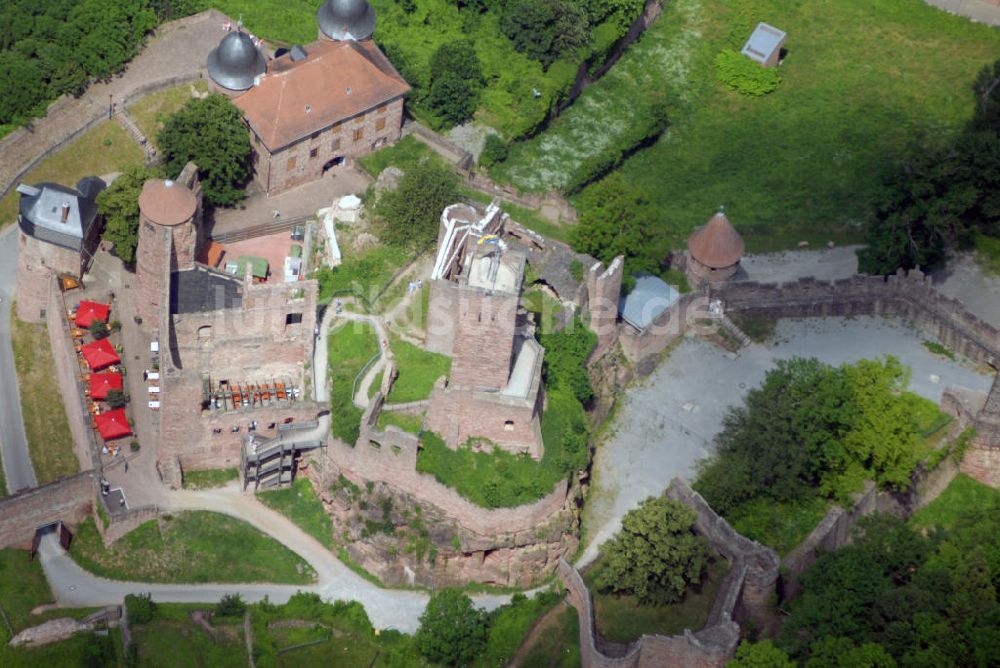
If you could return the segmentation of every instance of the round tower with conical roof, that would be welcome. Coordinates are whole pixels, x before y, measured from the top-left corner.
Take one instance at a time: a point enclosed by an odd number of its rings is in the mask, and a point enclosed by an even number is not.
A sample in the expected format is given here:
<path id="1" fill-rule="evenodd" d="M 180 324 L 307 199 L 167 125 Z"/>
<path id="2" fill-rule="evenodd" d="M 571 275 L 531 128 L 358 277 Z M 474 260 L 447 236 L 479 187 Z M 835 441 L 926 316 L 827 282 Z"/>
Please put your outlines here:
<path id="1" fill-rule="evenodd" d="M 139 314 L 154 328 L 159 321 L 160 309 L 169 280 L 170 272 L 179 268 L 187 268 L 193 265 L 197 249 L 198 233 L 195 220 L 198 208 L 198 198 L 191 189 L 175 181 L 155 179 L 146 182 L 139 197 L 140 220 L 136 253 L 136 272 L 139 296 L 136 305 Z"/>
<path id="2" fill-rule="evenodd" d="M 238 94 L 252 87 L 257 77 L 265 73 L 266 69 L 265 59 L 251 37 L 239 30 L 228 34 L 221 40 L 218 46 L 209 53 L 207 66 L 210 79 L 218 91 L 230 94 Z"/>
<path id="3" fill-rule="evenodd" d="M 745 249 L 743 240 L 724 213 L 724 208 L 720 207 L 719 212 L 712 216 L 705 225 L 695 230 L 690 236 L 688 242 L 687 274 L 690 282 L 696 286 L 706 281 L 713 284 L 722 282 L 732 277 L 737 271 Z"/>
<path id="4" fill-rule="evenodd" d="M 320 37 L 338 41 L 351 40 L 357 41 L 370 39 L 374 31 L 376 23 L 376 13 L 367 0 L 325 0 L 317 12 L 317 19 L 319 26 Z"/>

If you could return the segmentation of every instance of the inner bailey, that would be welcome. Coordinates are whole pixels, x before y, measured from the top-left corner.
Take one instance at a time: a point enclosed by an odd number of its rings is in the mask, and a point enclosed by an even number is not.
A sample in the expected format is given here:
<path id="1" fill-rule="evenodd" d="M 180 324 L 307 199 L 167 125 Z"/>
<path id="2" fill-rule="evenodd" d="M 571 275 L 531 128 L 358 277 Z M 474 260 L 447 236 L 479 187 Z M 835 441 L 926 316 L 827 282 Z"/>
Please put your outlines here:
<path id="1" fill-rule="evenodd" d="M 736 620 L 750 621 L 758 628 L 765 628 L 771 624 L 769 605 L 776 588 L 779 571 L 779 559 L 774 551 L 740 535 L 722 518 L 681 478 L 674 478 L 664 495 L 691 507 L 696 513 L 695 532 L 704 537 L 714 549 L 730 562 L 731 566 L 717 594 L 705 626 L 699 631 L 687 630 L 682 634 L 672 636 L 644 635 L 637 641 L 625 646 L 609 642 L 602 638 L 596 628 L 592 595 L 577 570 L 565 560 L 560 561 L 558 575 L 567 589 L 569 601 L 577 610 L 580 622 L 581 663 L 584 668 L 686 668 L 690 667 L 721 668 L 732 658 L 740 638 L 740 626 Z"/>

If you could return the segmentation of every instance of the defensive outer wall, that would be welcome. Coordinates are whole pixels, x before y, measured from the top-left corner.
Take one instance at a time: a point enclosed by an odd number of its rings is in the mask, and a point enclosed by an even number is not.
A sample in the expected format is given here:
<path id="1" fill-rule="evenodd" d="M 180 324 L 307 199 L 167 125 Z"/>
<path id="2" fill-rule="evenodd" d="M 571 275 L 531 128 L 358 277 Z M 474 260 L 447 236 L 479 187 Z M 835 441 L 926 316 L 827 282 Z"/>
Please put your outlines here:
<path id="1" fill-rule="evenodd" d="M 775 592 L 779 573 L 779 559 L 774 551 L 740 535 L 712 510 L 700 495 L 693 491 L 683 479 L 674 478 L 664 495 L 691 507 L 696 513 L 695 532 L 704 537 L 714 549 L 730 562 L 730 569 L 719 589 L 705 626 L 699 631 L 687 630 L 682 634 L 672 636 L 646 635 L 628 646 L 605 641 L 596 629 L 592 596 L 578 571 L 564 559 L 560 561 L 558 573 L 568 592 L 569 601 L 577 610 L 579 616 L 581 663 L 584 668 L 642 668 L 665 667 L 721 668 L 731 659 L 740 640 L 740 627 L 737 621 L 750 621 L 760 629 L 770 625 L 768 605 Z"/>

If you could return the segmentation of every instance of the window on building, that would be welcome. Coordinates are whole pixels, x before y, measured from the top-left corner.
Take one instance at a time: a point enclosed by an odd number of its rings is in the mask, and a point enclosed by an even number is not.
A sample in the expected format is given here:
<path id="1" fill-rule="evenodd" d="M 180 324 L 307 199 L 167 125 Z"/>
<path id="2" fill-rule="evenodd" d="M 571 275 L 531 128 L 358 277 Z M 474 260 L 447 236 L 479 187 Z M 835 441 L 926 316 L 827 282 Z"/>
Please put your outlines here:
<path id="1" fill-rule="evenodd" d="M 382 114 L 386 113 L 387 109 L 387 105 L 384 105 L 378 108 L 376 113 L 381 115 Z"/>
<path id="2" fill-rule="evenodd" d="M 355 141 L 359 141 L 363 138 L 364 134 L 364 127 L 360 127 L 355 129 L 353 137 Z"/>
<path id="3" fill-rule="evenodd" d="M 514 430 L 514 422 L 511 420 L 506 420 L 504 423 L 504 430 L 509 432 Z"/>
<path id="4" fill-rule="evenodd" d="M 378 131 L 382 130 L 385 128 L 386 124 L 386 119 L 384 118 L 379 118 L 376 120 L 375 129 Z"/>
<path id="5" fill-rule="evenodd" d="M 339 150 L 341 145 L 341 140 L 338 136 L 338 138 L 333 139 L 331 146 L 331 150 L 335 151 Z"/>
<path id="6" fill-rule="evenodd" d="M 311 148 L 309 155 L 311 159 L 317 157 L 318 155 L 318 148 L 313 148 L 312 150 Z"/>
<path id="7" fill-rule="evenodd" d="M 290 325 L 301 324 L 302 320 L 302 313 L 287 313 L 285 322 L 286 326 Z"/>
<path id="8" fill-rule="evenodd" d="M 210 340 L 212 336 L 212 326 L 208 325 L 199 327 L 197 331 L 198 340 L 203 341 Z"/>
<path id="9" fill-rule="evenodd" d="M 289 170 L 295 169 L 296 165 L 296 157 L 292 157 L 287 160 L 286 167 Z"/>

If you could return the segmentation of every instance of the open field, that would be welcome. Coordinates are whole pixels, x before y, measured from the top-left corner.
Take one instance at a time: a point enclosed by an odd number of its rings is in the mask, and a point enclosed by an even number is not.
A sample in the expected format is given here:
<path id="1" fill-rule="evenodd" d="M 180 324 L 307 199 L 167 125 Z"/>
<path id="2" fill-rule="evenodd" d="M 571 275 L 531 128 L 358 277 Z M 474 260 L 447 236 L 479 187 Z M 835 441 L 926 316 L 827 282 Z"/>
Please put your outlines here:
<path id="1" fill-rule="evenodd" d="M 438 378 L 449 375 L 451 364 L 451 358 L 445 355 L 429 352 L 402 340 L 396 340 L 390 343 L 399 374 L 386 400 L 391 403 L 404 403 L 426 399 L 430 396 L 431 391 Z"/>
<path id="2" fill-rule="evenodd" d="M 191 92 L 193 87 L 198 92 L 208 92 L 208 84 L 206 80 L 200 80 L 193 83 L 183 84 L 145 96 L 132 104 L 128 109 L 129 115 L 146 137 L 156 146 L 157 133 L 162 129 L 166 118 L 177 111 L 188 101 L 192 98 Z"/>
<path id="3" fill-rule="evenodd" d="M 102 123 L 40 163 L 36 168 L 25 175 L 23 181 L 30 184 L 47 181 L 73 186 L 83 177 L 93 175 L 99 176 L 122 170 L 126 166 L 143 164 L 146 155 L 139 146 L 116 121 Z M 19 194 L 13 190 L 0 201 L 0 227 L 16 221 Z"/>
<path id="4" fill-rule="evenodd" d="M 74 474 L 80 470 L 79 461 L 74 450 L 74 444 L 57 379 L 46 326 L 20 321 L 11 313 L 12 344 L 21 398 L 23 419 L 32 464 L 39 484 L 44 484 L 62 476 Z"/>
<path id="5" fill-rule="evenodd" d="M 1000 57 L 1000 35 L 996 30 L 927 6 L 922 0 L 832 0 L 828 2 L 793 3 L 777 0 L 677 0 L 667 5 L 661 18 L 604 79 L 589 88 L 572 108 L 540 135 L 514 148 L 510 159 L 494 171 L 518 186 L 540 191 L 562 186 L 584 159 L 594 156 L 629 116 L 630 100 L 643 100 L 649 90 L 666 90 L 671 127 L 654 146 L 640 151 L 624 163 L 620 171 L 657 208 L 659 245 L 675 248 L 723 202 L 751 252 L 787 248 L 803 240 L 813 243 L 858 241 L 879 172 L 912 142 L 946 140 L 972 115 L 971 83 L 980 69 Z M 714 58 L 722 49 L 738 47 L 760 19 L 786 30 L 788 55 L 780 70 L 784 79 L 776 93 L 757 98 L 741 96 L 716 81 Z"/>
<path id="6" fill-rule="evenodd" d="M 924 528 L 939 527 L 950 528 L 963 518 L 974 518 L 978 515 L 987 514 L 994 514 L 1000 511 L 1000 491 L 983 484 L 964 474 L 959 474 L 938 498 L 914 514 L 910 520 L 913 525 Z"/>
<path id="7" fill-rule="evenodd" d="M 85 569 L 97 575 L 114 579 L 147 582 L 186 583 L 264 582 L 309 584 L 316 578 L 312 568 L 296 554 L 248 524 L 220 514 L 198 511 L 163 517 L 162 529 L 158 520 L 146 522 L 108 548 L 104 547 L 93 520 L 89 519 L 80 526 L 71 548 L 71 557 Z"/>

